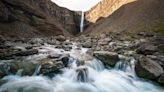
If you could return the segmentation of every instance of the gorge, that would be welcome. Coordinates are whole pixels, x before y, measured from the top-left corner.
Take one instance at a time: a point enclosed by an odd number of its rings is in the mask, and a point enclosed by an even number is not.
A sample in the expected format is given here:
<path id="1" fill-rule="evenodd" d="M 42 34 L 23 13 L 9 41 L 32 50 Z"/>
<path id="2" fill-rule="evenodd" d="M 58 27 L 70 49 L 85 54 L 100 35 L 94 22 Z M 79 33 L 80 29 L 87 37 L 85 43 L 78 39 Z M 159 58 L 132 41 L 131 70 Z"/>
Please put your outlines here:
<path id="1" fill-rule="evenodd" d="M 103 0 L 89 10 L 84 12 L 78 11 L 72 11 L 66 8 L 57 5 L 49 0 L 0 0 L 0 92 L 164 92 L 164 42 L 164 2 L 161 0 Z"/>

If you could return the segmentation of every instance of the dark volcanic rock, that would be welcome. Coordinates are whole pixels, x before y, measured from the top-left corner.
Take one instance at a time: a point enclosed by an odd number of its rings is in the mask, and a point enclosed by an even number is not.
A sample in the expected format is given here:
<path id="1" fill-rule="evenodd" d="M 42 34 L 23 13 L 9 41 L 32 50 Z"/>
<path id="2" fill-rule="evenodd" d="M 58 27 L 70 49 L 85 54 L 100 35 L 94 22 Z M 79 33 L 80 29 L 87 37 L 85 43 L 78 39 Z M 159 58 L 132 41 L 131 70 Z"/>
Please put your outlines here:
<path id="1" fill-rule="evenodd" d="M 113 67 L 114 65 L 115 67 L 115 64 L 119 61 L 119 57 L 117 53 L 113 52 L 103 51 L 95 51 L 93 54 L 94 56 L 100 60 L 105 64 Z"/>

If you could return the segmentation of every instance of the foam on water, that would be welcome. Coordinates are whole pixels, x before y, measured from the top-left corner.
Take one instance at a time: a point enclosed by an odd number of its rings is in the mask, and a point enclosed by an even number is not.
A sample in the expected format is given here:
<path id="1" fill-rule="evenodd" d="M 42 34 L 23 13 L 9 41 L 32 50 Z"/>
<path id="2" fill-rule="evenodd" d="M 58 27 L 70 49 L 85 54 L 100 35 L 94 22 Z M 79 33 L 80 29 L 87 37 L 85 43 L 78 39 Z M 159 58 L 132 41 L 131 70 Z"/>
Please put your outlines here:
<path id="1" fill-rule="evenodd" d="M 106 69 L 103 65 L 101 61 L 94 58 L 91 60 L 85 61 L 85 64 L 83 65 L 78 66 L 77 64 L 78 60 L 76 59 L 82 55 L 77 55 L 76 58 L 72 58 L 76 56 L 71 56 L 69 64 L 69 67 L 62 69 L 63 73 L 58 75 L 51 79 L 48 78 L 44 76 L 36 76 L 36 74 L 32 76 L 20 77 L 16 75 L 14 76 L 7 76 L 2 79 L 8 81 L 0 87 L 0 92 L 164 92 L 164 91 L 161 87 L 157 86 L 150 82 L 143 80 L 142 80 L 136 76 L 134 70 L 135 60 L 132 59 L 130 63 L 124 63 L 124 61 L 121 62 L 121 61 L 116 64 L 116 67 L 112 69 Z M 85 54 L 86 53 L 86 49 L 82 49 L 80 50 L 81 54 Z M 76 50 L 75 49 L 70 52 L 71 55 L 75 55 Z M 51 49 L 52 52 L 54 48 L 48 47 L 48 49 L 52 48 Z M 38 73 L 38 70 L 34 71 Z"/>

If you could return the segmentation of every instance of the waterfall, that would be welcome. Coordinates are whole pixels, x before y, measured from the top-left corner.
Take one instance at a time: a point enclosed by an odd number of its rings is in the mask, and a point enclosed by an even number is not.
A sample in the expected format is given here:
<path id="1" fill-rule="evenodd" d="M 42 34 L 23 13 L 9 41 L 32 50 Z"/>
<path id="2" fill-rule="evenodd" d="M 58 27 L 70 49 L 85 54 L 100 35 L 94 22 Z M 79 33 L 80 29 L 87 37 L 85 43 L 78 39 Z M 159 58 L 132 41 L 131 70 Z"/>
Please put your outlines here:
<path id="1" fill-rule="evenodd" d="M 82 10 L 81 14 L 81 18 L 80 27 L 80 32 L 83 32 L 84 28 L 84 12 Z"/>
<path id="2" fill-rule="evenodd" d="M 35 72 L 34 75 L 36 76 L 26 76 L 22 77 L 18 76 L 7 76 L 2 79 L 7 81 L 7 83 L 3 84 L 0 88 L 0 92 L 164 92 L 164 89 L 160 87 L 155 85 L 152 83 L 139 78 L 135 75 L 134 69 L 135 65 L 135 61 L 133 58 L 130 62 L 128 61 L 119 61 L 113 69 L 106 69 L 100 60 L 98 60 L 95 58 L 91 59 L 93 60 L 84 61 L 83 64 L 78 65 L 78 57 L 82 56 L 80 55 L 75 58 L 72 56 L 70 58 L 68 67 L 62 69 L 63 73 L 62 74 L 58 74 L 54 77 L 50 79 L 50 78 L 41 75 L 37 76 L 37 74 L 40 70 L 40 66 L 37 67 Z M 80 52 L 84 54 L 85 54 L 86 50 L 82 49 L 78 53 Z M 54 48 L 49 47 L 52 52 Z M 69 55 L 74 55 L 75 54 L 71 54 Z M 73 53 L 72 51 L 69 53 Z"/>

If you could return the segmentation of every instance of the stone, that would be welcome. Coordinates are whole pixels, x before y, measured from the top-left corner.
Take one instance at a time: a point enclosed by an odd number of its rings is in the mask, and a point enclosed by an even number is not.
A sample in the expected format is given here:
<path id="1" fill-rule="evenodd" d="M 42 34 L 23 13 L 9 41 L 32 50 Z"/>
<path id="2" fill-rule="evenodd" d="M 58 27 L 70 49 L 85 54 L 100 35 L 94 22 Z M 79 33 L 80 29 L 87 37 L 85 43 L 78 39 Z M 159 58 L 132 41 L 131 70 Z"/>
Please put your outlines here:
<path id="1" fill-rule="evenodd" d="M 44 43 L 43 39 L 39 38 L 34 38 L 30 40 L 30 43 L 33 44 L 41 45 L 44 44 Z"/>
<path id="2" fill-rule="evenodd" d="M 73 46 L 64 45 L 63 48 L 65 51 L 71 51 L 72 47 Z"/>
<path id="3" fill-rule="evenodd" d="M 147 37 L 153 37 L 154 35 L 154 33 L 150 32 L 140 32 L 136 35 Z"/>
<path id="4" fill-rule="evenodd" d="M 113 52 L 103 51 L 95 51 L 93 52 L 93 56 L 94 56 L 100 60 L 106 65 L 114 67 L 117 62 L 119 61 L 119 57 L 117 53 Z"/>
<path id="5" fill-rule="evenodd" d="M 20 51 L 15 53 L 14 55 L 19 56 L 27 56 L 37 54 L 39 53 L 37 49 L 28 49 L 30 50 Z"/>
<path id="6" fill-rule="evenodd" d="M 55 37 L 57 39 L 55 40 L 62 41 L 66 41 L 66 37 L 62 35 L 59 35 Z"/>
<path id="7" fill-rule="evenodd" d="M 158 61 L 155 61 L 146 57 L 142 56 L 142 58 L 141 56 L 136 64 L 135 68 L 136 74 L 140 77 L 148 79 L 153 79 L 151 80 L 157 79 L 163 72 L 164 74 L 164 71 L 162 67 L 156 62 Z"/>
<path id="8" fill-rule="evenodd" d="M 162 74 L 158 79 L 158 83 L 162 84 L 163 86 L 164 84 L 164 74 Z"/>
<path id="9" fill-rule="evenodd" d="M 60 71 L 60 69 L 64 68 L 64 66 L 62 62 L 60 61 L 53 61 L 49 59 L 47 60 L 48 59 L 44 59 L 43 61 L 42 59 L 41 69 L 40 70 L 40 74 L 44 74 L 47 75 L 45 74 L 55 73 L 59 73 Z"/>
<path id="10" fill-rule="evenodd" d="M 157 47 L 151 44 L 145 43 L 146 44 L 142 44 L 136 51 L 138 54 L 151 55 L 157 51 Z"/>
<path id="11" fill-rule="evenodd" d="M 70 56 L 68 55 L 63 55 L 61 58 L 61 60 L 63 63 L 65 67 L 67 67 L 69 63 L 69 60 Z"/>
<path id="12" fill-rule="evenodd" d="M 59 54 L 51 54 L 47 56 L 47 57 L 51 59 L 59 58 L 63 55 Z"/>
<path id="13" fill-rule="evenodd" d="M 82 42 L 82 47 L 87 48 L 91 48 L 92 47 L 92 43 L 93 42 L 87 41 L 83 43 Z"/>
<path id="14" fill-rule="evenodd" d="M 3 53 L 0 53 L 0 59 L 2 60 L 15 58 L 17 56 L 28 56 L 32 55 L 37 54 L 39 53 L 37 49 L 34 49 L 22 50 L 17 49 L 19 50 L 11 50 L 13 49 L 10 50 Z"/>

